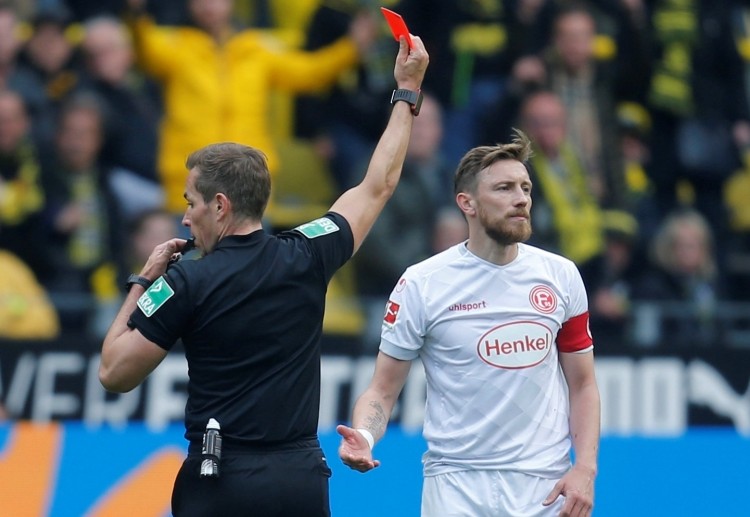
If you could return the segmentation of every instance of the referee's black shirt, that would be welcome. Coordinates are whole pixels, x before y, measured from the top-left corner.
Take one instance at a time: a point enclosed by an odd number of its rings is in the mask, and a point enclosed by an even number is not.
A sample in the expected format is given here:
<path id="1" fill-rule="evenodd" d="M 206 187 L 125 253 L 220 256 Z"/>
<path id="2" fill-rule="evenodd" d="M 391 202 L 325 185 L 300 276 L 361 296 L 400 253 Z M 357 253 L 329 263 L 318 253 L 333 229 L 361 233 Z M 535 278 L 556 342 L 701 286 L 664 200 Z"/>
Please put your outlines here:
<path id="1" fill-rule="evenodd" d="M 181 261 L 175 264 L 142 295 L 128 323 L 151 341 L 168 350 L 181 337 L 185 349 L 189 370 L 188 398 L 185 417 L 186 439 L 199 443 L 209 418 L 214 418 L 220 423 L 225 443 L 271 446 L 291 441 L 314 438 L 317 433 L 320 392 L 320 342 L 327 284 L 333 275 L 353 254 L 353 237 L 347 221 L 339 214 L 329 213 L 322 218 L 275 236 L 260 230 L 247 235 L 224 237 L 212 252 L 198 260 Z"/>

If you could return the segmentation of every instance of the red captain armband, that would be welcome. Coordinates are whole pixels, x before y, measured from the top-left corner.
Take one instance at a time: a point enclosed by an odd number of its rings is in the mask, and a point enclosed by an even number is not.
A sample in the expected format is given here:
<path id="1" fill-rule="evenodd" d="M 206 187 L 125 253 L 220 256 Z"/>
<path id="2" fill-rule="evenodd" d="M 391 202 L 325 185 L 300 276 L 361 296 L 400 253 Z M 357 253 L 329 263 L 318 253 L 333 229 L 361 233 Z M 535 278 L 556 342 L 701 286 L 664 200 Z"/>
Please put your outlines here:
<path id="1" fill-rule="evenodd" d="M 589 327 L 589 313 L 587 311 L 564 322 L 560 330 L 557 335 L 556 341 L 559 352 L 570 353 L 577 352 L 588 348 L 592 346 L 593 342 Z"/>

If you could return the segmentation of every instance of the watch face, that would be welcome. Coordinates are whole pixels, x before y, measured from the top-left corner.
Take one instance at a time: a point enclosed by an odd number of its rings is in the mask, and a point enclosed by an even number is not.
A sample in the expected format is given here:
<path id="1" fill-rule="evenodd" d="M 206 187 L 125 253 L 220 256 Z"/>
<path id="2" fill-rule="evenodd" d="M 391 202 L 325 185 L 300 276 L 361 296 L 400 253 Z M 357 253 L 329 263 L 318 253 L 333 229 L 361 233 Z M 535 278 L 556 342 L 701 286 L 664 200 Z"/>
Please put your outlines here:
<path id="1" fill-rule="evenodd" d="M 423 99 L 423 95 L 421 91 L 420 92 L 419 90 L 415 106 L 413 104 L 412 111 L 413 115 L 416 116 L 419 114 L 421 107 Z"/>

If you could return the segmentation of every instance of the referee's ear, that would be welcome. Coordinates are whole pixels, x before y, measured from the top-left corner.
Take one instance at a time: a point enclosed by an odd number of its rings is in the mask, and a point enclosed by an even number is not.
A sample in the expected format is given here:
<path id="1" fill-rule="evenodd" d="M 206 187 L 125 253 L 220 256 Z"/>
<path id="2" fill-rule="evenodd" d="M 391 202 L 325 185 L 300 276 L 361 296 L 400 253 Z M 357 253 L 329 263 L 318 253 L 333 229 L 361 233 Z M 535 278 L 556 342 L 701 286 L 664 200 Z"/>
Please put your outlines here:
<path id="1" fill-rule="evenodd" d="M 218 193 L 215 195 L 216 207 L 217 215 L 222 216 L 227 216 L 230 211 L 231 203 L 224 193 Z"/>

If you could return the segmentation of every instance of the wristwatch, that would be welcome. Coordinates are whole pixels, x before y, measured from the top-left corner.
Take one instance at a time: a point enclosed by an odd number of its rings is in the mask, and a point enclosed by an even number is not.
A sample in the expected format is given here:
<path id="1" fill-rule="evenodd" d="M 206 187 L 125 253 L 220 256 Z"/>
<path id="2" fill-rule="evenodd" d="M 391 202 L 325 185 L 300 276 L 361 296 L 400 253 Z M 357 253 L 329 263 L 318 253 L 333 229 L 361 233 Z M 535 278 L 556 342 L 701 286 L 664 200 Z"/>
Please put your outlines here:
<path id="1" fill-rule="evenodd" d="M 405 101 L 411 105 L 411 111 L 414 116 L 418 115 L 422 104 L 423 96 L 421 90 L 397 89 L 393 91 L 391 99 L 391 104 L 394 104 L 399 101 Z"/>
<path id="2" fill-rule="evenodd" d="M 125 284 L 126 291 L 129 292 L 133 284 L 137 284 L 142 286 L 147 290 L 150 286 L 154 282 L 144 277 L 135 274 L 131 274 L 128 278 Z"/>

